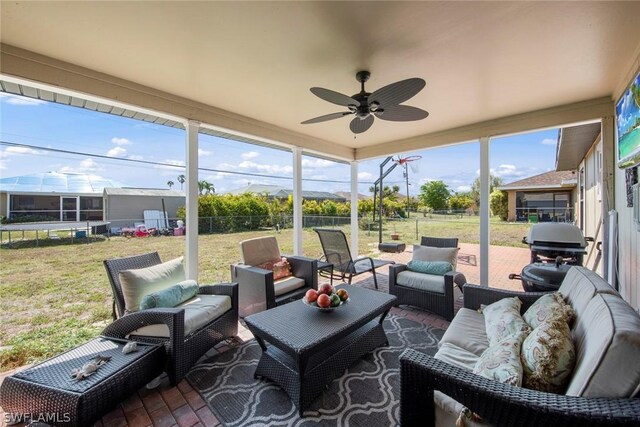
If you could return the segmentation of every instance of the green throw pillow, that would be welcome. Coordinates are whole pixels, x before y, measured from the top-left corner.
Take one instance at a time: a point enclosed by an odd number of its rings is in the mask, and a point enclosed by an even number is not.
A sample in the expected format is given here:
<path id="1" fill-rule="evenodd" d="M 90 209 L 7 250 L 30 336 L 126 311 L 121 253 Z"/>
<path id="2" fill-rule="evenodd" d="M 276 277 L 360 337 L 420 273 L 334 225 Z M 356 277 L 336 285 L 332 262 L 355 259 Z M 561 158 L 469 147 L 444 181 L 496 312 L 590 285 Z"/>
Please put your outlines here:
<path id="1" fill-rule="evenodd" d="M 144 296 L 140 304 L 140 310 L 163 307 L 164 308 L 168 308 L 175 307 L 197 295 L 199 287 L 195 280 L 186 280 L 166 289 Z"/>
<path id="2" fill-rule="evenodd" d="M 420 273 L 436 275 L 440 275 L 442 276 L 454 269 L 451 263 L 443 261 L 426 261 L 412 260 L 407 264 L 407 268 L 411 271 Z"/>

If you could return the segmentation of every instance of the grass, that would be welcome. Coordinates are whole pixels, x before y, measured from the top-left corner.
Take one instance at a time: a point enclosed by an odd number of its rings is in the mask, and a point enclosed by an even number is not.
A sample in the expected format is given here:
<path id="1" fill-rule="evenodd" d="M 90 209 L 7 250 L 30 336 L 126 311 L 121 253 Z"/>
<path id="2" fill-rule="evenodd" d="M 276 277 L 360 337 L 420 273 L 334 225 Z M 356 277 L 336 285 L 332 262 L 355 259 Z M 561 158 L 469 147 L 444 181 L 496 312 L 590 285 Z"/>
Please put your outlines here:
<path id="1" fill-rule="evenodd" d="M 164 237 L 95 239 L 88 245 L 85 239 L 40 239 L 36 248 L 35 240 L 16 240 L 17 235 L 12 235 L 12 245 L 8 246 L 8 236 L 3 232 L 0 251 L 0 372 L 30 363 L 37 362 L 80 344 L 97 335 L 111 320 L 111 290 L 102 263 L 106 259 L 157 251 L 165 261 L 185 254 L 185 237 Z M 238 242 L 249 238 L 267 235 L 276 235 L 282 252 L 290 254 L 293 250 L 292 230 L 286 229 L 277 234 L 272 231 L 257 231 L 228 234 L 200 235 L 199 240 L 200 283 L 212 283 L 229 280 L 229 265 L 240 260 Z M 383 241 L 389 241 L 391 232 L 399 232 L 401 241 L 409 244 L 416 243 L 421 235 L 460 237 L 460 242 L 479 243 L 479 222 L 477 217 L 455 217 L 433 216 L 408 219 L 387 224 L 383 230 Z M 520 241 L 528 229 L 528 224 L 507 224 L 493 220 L 491 232 L 492 243 L 521 247 Z M 323 254 L 317 235 L 310 229 L 305 229 L 303 236 L 304 255 L 318 259 Z M 366 254 L 374 251 L 378 241 L 378 231 L 372 230 L 359 232 L 359 254 Z M 25 232 L 25 239 L 36 237 Z M 343 229 L 349 235 L 349 227 L 345 225 Z"/>

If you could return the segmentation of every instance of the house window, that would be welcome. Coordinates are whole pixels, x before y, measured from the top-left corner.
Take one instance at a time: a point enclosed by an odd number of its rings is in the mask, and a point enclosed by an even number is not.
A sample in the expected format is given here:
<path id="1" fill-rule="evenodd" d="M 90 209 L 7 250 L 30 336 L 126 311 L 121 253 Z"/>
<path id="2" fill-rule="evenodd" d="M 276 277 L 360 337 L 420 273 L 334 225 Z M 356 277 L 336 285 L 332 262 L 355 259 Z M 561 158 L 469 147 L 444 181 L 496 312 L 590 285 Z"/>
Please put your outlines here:
<path id="1" fill-rule="evenodd" d="M 536 220 L 542 222 L 569 222 L 573 220 L 573 214 L 571 206 L 571 192 L 530 192 L 520 191 L 516 193 L 516 217 L 517 221 L 521 221 Z"/>

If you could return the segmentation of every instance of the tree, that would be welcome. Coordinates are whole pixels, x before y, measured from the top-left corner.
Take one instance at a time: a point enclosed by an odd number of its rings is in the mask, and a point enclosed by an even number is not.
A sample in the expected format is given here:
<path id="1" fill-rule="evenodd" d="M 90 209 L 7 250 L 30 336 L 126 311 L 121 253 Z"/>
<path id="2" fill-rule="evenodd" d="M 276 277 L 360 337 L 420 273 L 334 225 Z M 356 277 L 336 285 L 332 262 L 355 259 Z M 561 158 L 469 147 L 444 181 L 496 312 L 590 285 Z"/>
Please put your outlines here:
<path id="1" fill-rule="evenodd" d="M 205 180 L 200 180 L 202 181 L 198 181 L 198 184 L 199 194 L 203 195 L 208 194 L 213 194 L 215 193 L 215 189 L 213 185 Z"/>
<path id="2" fill-rule="evenodd" d="M 418 197 L 422 204 L 429 207 L 435 211 L 447 209 L 447 201 L 450 196 L 450 192 L 446 184 L 441 181 L 431 181 L 424 184 L 420 187 L 420 193 Z"/>
<path id="3" fill-rule="evenodd" d="M 473 182 L 471 189 L 470 194 L 477 206 L 480 206 L 480 176 Z M 501 177 L 494 176 L 490 174 L 489 179 L 490 186 L 489 193 L 491 194 L 495 188 L 500 186 L 504 183 Z"/>
<path id="4" fill-rule="evenodd" d="M 456 211 L 460 211 L 465 210 L 469 208 L 474 205 L 474 200 L 466 193 L 458 193 L 450 196 L 448 200 L 449 206 L 452 210 Z"/>
<path id="5" fill-rule="evenodd" d="M 171 188 L 174 184 L 174 182 L 170 180 L 167 183 L 167 184 L 169 188 L 170 190 Z"/>
<path id="6" fill-rule="evenodd" d="M 505 222 L 508 218 L 508 197 L 507 192 L 495 189 L 490 195 L 490 207 L 491 211 L 494 216 L 499 216 Z"/>
<path id="7" fill-rule="evenodd" d="M 181 191 L 183 188 L 183 184 L 185 183 L 186 179 L 185 175 L 182 175 L 182 174 L 178 176 L 177 179 L 181 186 Z"/>

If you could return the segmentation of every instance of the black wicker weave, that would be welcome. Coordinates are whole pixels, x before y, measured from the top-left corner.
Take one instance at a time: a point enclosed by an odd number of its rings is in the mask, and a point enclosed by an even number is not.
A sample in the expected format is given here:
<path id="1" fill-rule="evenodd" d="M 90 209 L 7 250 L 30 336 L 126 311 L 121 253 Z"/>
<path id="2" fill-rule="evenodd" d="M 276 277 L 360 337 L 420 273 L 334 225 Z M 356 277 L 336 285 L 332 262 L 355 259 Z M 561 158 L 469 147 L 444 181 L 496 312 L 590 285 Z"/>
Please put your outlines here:
<path id="1" fill-rule="evenodd" d="M 32 367 L 5 378 L 0 389 L 0 405 L 9 416 L 21 421 L 40 420 L 48 424 L 70 426 L 88 426 L 162 372 L 166 353 L 161 345 L 139 343 L 138 351 L 124 355 L 121 348 L 129 341 L 100 337 Z M 101 367 L 92 375 L 82 380 L 71 379 L 70 373 L 98 355 L 111 356 L 111 360 Z"/>
<path id="2" fill-rule="evenodd" d="M 401 356 L 401 425 L 406 426 L 435 426 L 433 395 L 434 390 L 438 390 L 464 405 L 495 427 L 506 426 L 554 426 L 579 427 L 602 426 L 640 426 L 640 399 L 598 398 L 586 398 L 541 392 L 513 386 L 490 380 L 411 349 L 407 349 Z M 503 298 L 517 296 L 523 302 L 521 310 L 526 311 L 543 293 L 509 291 L 464 284 L 464 308 L 476 310 L 481 304 L 488 305 Z"/>
<path id="3" fill-rule="evenodd" d="M 361 257 L 355 260 L 352 257 L 345 235 L 341 230 L 329 229 L 313 229 L 318 235 L 324 252 L 323 269 L 325 273 L 330 273 L 331 283 L 334 278 L 342 281 L 346 280 L 350 285 L 353 277 L 363 273 L 371 272 L 373 276 L 375 288 L 378 289 L 376 273 L 376 269 L 382 266 L 390 264 L 395 264 L 395 261 L 376 259 L 369 257 Z M 332 264 L 333 268 L 329 268 L 326 263 Z"/>
<path id="4" fill-rule="evenodd" d="M 138 336 L 130 336 L 133 340 L 165 345 L 167 353 L 166 371 L 172 385 L 177 384 L 185 375 L 198 359 L 219 342 L 237 335 L 238 327 L 238 284 L 230 283 L 200 286 L 198 293 L 204 295 L 225 295 L 231 297 L 231 309 L 222 315 L 187 336 L 184 335 L 184 310 L 179 308 L 161 308 L 145 310 L 124 315 L 124 301 L 119 279 L 119 271 L 130 269 L 144 268 L 161 263 L 157 252 L 131 257 L 103 261 L 113 290 L 115 302 L 114 306 L 118 311 L 120 317 L 116 320 L 103 331 L 103 335 L 118 338 L 125 338 L 132 332 L 144 326 L 161 323 L 167 324 L 170 334 L 170 339 L 165 338 Z"/>
<path id="5" fill-rule="evenodd" d="M 588 427 L 593 426 L 640 426 L 640 399 L 586 398 L 546 393 L 509 385 L 490 380 L 408 348 L 400 357 L 401 367 L 401 425 L 406 426 L 435 426 L 435 412 L 433 400 L 433 390 L 438 390 L 461 403 L 495 427 L 534 426 Z"/>
<path id="6" fill-rule="evenodd" d="M 382 322 L 395 301 L 395 297 L 382 293 L 346 285 L 337 286 L 346 289 L 350 295 L 350 303 L 331 312 L 323 312 L 307 306 L 301 301 L 249 316 L 244 320 L 264 352 L 255 371 L 255 376 L 269 378 L 281 386 L 297 406 L 302 418 L 304 408 L 318 396 L 326 385 L 341 375 L 346 368 L 364 355 L 381 345 L 387 345 L 387 339 L 382 326 Z"/>
<path id="7" fill-rule="evenodd" d="M 444 275 L 444 293 L 435 292 L 408 287 L 397 284 L 397 275 L 401 272 L 407 270 L 407 266 L 402 264 L 397 264 L 389 267 L 389 293 L 394 295 L 398 298 L 397 305 L 403 304 L 410 305 L 422 308 L 439 315 L 450 321 L 454 315 L 454 286 L 462 287 L 466 281 L 465 276 L 461 273 L 453 271 Z M 458 244 L 458 238 L 444 238 L 424 237 L 421 238 L 421 245 L 442 248 L 455 248 Z"/>

